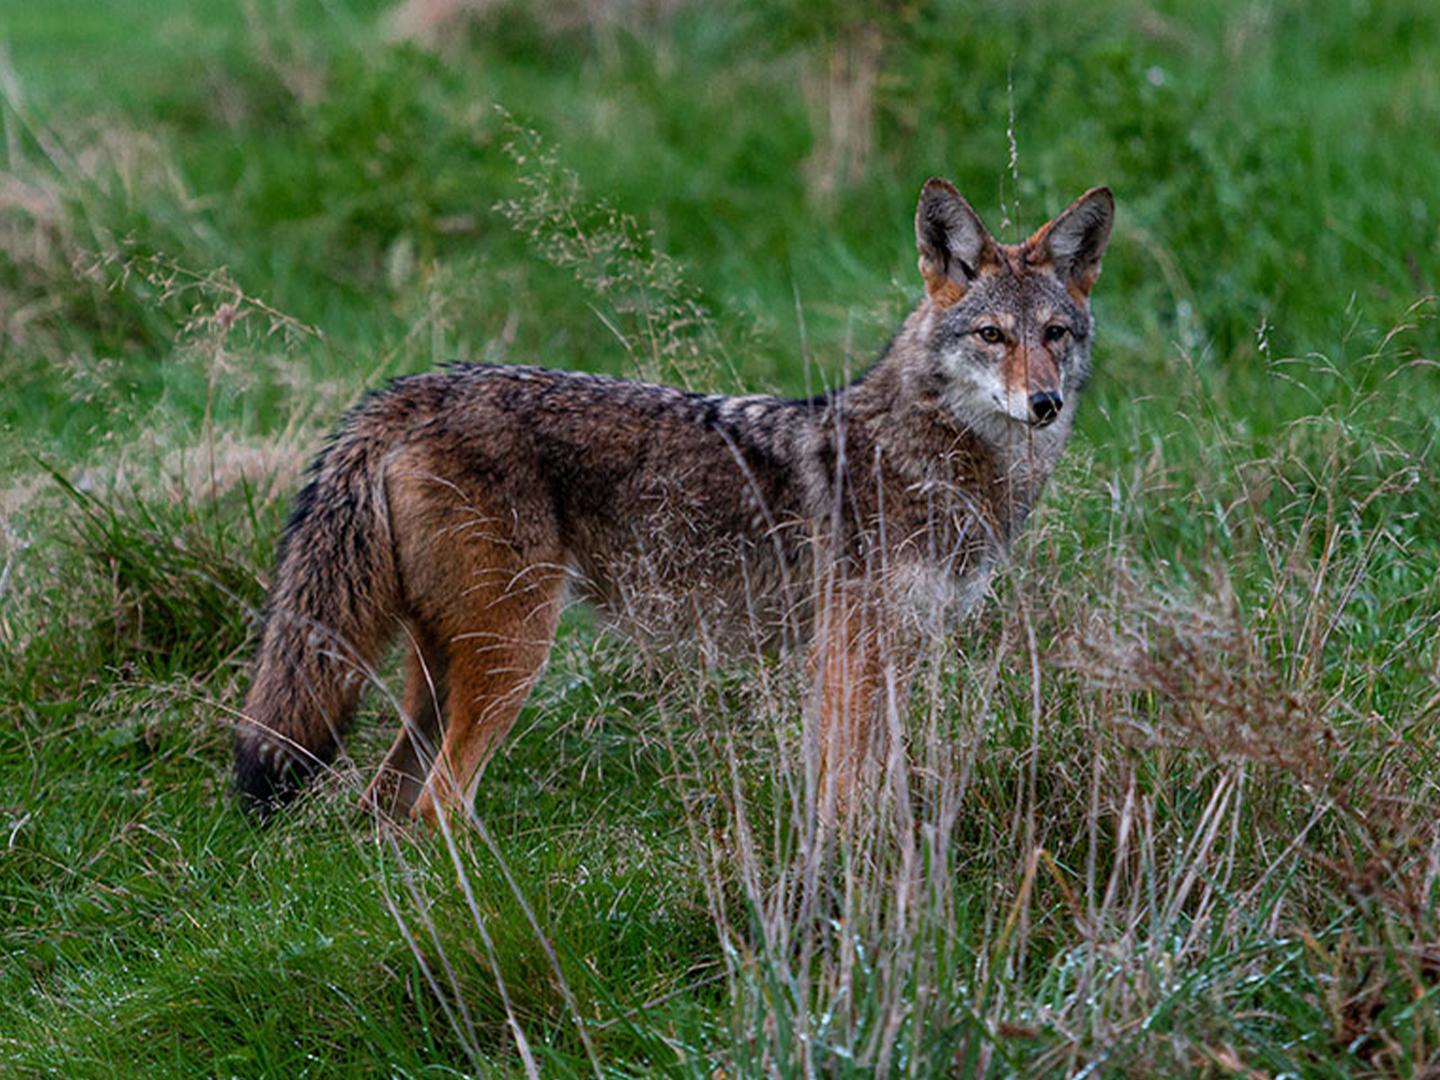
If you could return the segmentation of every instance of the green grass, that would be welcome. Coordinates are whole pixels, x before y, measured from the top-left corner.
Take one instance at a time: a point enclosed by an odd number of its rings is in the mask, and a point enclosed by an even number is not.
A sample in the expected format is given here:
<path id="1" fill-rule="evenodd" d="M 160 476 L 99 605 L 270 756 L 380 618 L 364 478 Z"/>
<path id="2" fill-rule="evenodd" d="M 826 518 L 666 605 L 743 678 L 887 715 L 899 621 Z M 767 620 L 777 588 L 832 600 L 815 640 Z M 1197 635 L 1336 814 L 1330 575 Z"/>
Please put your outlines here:
<path id="1" fill-rule="evenodd" d="M 662 18 L 598 1 L 536 15 L 515 4 L 446 28 L 438 52 L 391 37 L 388 3 L 65 3 L 0 7 L 0 791 L 0 1074 L 82 1076 L 594 1075 L 1193 1075 L 1418 1076 L 1440 1064 L 1436 896 L 1440 694 L 1440 368 L 1440 157 L 1440 10 L 1427 1 L 903 6 L 678 4 Z M 275 539 L 304 464 L 346 405 L 387 377 L 455 358 L 525 361 L 753 390 L 805 391 L 864 365 L 917 294 L 910 219 L 921 182 L 950 175 L 1000 235 L 1020 237 L 1093 183 L 1113 186 L 1121 213 L 1097 295 L 1096 372 L 1071 449 L 995 598 L 922 679 L 907 718 L 912 770 L 812 880 L 788 761 L 799 739 L 793 675 L 779 666 L 690 674 L 570 618 L 544 680 L 482 784 L 474 827 L 454 837 L 380 837 L 351 808 L 395 716 L 387 693 L 371 694 L 344 766 L 294 812 L 262 832 L 227 798 L 229 741 Z M 827 108 L 840 99 L 861 103 L 836 142 Z"/>

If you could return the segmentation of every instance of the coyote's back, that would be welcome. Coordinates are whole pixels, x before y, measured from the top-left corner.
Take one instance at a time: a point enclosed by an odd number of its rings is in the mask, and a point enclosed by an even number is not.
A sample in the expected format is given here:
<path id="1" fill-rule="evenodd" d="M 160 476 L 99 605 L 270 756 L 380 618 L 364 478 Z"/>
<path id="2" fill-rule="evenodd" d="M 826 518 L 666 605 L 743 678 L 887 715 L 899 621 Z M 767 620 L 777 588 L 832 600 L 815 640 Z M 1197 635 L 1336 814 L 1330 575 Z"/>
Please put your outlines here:
<path id="1" fill-rule="evenodd" d="M 390 640 L 402 629 L 407 661 L 404 724 L 367 798 L 386 812 L 432 815 L 469 797 L 485 759 L 511 724 L 546 659 L 566 597 L 583 597 L 639 635 L 711 648 L 807 645 L 819 688 L 815 706 L 827 773 L 841 799 L 865 753 L 884 650 L 901 649 L 970 607 L 1035 500 L 1070 432 L 1073 396 L 1087 378 L 1091 329 L 1088 298 L 1108 236 L 1113 206 L 1108 190 L 1094 189 L 1020 246 L 999 245 L 949 184 L 932 180 L 923 191 L 915 223 L 925 295 L 872 369 L 849 386 L 818 398 L 728 397 L 569 372 L 514 366 L 460 366 L 398 380 L 351 412 L 313 466 L 283 537 L 236 756 L 237 785 L 263 812 L 275 807 L 334 756 L 363 686 Z"/>

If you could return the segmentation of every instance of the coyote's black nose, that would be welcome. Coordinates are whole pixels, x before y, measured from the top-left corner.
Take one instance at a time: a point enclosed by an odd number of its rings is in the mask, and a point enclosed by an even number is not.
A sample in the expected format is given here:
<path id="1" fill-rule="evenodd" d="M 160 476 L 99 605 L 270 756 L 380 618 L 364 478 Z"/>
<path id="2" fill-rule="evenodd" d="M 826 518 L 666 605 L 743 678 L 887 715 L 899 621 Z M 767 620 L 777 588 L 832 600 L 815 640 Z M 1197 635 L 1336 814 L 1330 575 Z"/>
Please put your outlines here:
<path id="1" fill-rule="evenodd" d="M 1047 392 L 1032 394 L 1029 400 L 1030 408 L 1036 424 L 1043 427 L 1053 422 L 1060 413 L 1063 405 L 1062 397 L 1057 393 Z"/>

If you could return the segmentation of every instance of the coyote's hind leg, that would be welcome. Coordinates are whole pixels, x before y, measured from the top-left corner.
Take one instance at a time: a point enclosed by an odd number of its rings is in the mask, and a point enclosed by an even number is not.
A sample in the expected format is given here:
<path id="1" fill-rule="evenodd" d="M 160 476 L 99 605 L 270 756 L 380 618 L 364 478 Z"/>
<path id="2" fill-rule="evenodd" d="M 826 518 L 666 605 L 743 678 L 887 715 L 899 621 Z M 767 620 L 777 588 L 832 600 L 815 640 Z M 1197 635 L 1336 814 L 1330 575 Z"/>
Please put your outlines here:
<path id="1" fill-rule="evenodd" d="M 563 605 L 566 582 L 562 569 L 536 565 L 513 575 L 502 571 L 509 580 L 492 586 L 474 586 L 486 602 L 466 604 L 478 617 L 476 625 L 450 638 L 447 650 L 448 684 L 445 733 L 439 754 L 411 811 L 413 816 L 434 825 L 440 812 L 464 812 L 471 800 L 485 762 L 510 729 L 548 657 Z"/>
<path id="2" fill-rule="evenodd" d="M 395 820 L 406 817 L 421 793 L 424 780 L 437 755 L 448 682 L 446 653 L 429 633 L 420 627 L 410 626 L 406 648 L 406 682 L 402 706 L 402 726 L 392 746 L 362 798 L 362 805 Z"/>

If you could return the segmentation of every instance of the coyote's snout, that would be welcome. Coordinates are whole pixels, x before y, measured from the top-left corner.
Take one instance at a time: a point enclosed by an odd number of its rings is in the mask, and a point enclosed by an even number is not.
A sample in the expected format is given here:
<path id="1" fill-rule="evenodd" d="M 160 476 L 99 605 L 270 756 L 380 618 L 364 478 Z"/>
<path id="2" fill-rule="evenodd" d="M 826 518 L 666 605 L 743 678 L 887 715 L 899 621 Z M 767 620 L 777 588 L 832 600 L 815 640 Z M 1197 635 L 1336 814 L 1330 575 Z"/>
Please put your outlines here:
<path id="1" fill-rule="evenodd" d="M 1087 380 L 1093 329 L 1088 300 L 1110 232 L 1114 203 L 1107 188 L 1092 189 L 1022 244 L 999 244 L 951 184 L 934 178 L 921 191 L 915 228 L 924 295 L 872 369 L 846 387 L 809 400 L 711 395 L 539 367 L 463 365 L 398 380 L 354 409 L 313 465 L 280 544 L 262 639 L 236 745 L 236 785 L 262 812 L 274 808 L 335 755 L 365 681 L 389 642 L 400 634 L 408 663 L 401 729 L 367 797 L 386 813 L 430 817 L 471 797 L 484 761 L 508 731 L 546 660 L 563 604 L 579 597 L 640 635 L 806 649 L 817 686 L 812 709 L 827 792 L 842 803 L 866 756 L 886 670 L 902 672 L 917 640 L 972 608 L 1037 498 L 1071 431 L 1076 396 Z"/>

